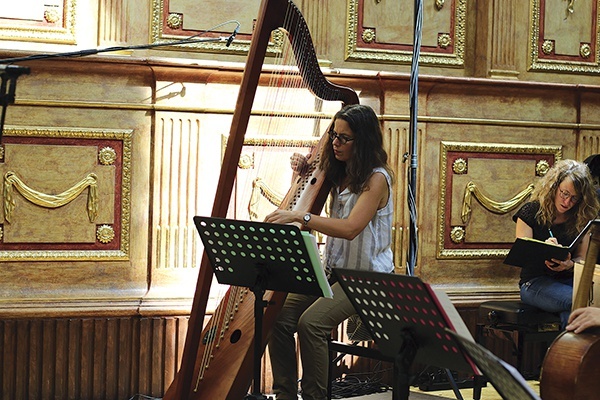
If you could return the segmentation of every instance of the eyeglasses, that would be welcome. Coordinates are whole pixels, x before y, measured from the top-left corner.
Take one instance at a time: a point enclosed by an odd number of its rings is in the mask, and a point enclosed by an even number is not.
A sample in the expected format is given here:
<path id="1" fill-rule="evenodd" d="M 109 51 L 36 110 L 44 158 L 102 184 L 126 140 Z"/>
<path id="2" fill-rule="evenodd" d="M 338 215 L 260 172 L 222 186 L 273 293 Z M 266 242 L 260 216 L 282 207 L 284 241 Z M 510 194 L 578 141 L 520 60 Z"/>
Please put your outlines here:
<path id="1" fill-rule="evenodd" d="M 559 186 L 558 191 L 558 192 L 561 198 L 564 200 L 570 201 L 574 203 L 577 203 L 580 199 L 578 196 L 572 195 L 567 191 L 563 191 Z"/>
<path id="2" fill-rule="evenodd" d="M 330 130 L 329 133 L 329 137 L 332 142 L 336 139 L 338 139 L 338 141 L 341 145 L 345 145 L 346 143 L 354 140 L 354 138 L 348 136 L 343 134 L 337 134 L 334 130 Z"/>

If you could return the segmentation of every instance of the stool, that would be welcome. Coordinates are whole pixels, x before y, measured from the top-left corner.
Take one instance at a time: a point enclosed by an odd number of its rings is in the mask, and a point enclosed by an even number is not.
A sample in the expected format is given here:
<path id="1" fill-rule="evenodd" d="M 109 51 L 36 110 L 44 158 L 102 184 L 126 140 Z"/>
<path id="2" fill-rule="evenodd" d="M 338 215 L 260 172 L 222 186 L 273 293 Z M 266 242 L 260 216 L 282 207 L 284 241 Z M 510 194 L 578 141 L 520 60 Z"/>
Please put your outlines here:
<path id="1" fill-rule="evenodd" d="M 479 307 L 479 321 L 477 325 L 476 336 L 476 341 L 482 345 L 485 334 L 493 334 L 498 337 L 508 340 L 512 343 L 513 352 L 517 360 L 515 366 L 520 373 L 527 378 L 538 378 L 538 376 L 526 376 L 523 366 L 523 350 L 526 342 L 552 342 L 560 332 L 561 319 L 557 314 L 547 312 L 519 301 L 504 300 L 506 301 L 491 301 L 483 302 Z"/>

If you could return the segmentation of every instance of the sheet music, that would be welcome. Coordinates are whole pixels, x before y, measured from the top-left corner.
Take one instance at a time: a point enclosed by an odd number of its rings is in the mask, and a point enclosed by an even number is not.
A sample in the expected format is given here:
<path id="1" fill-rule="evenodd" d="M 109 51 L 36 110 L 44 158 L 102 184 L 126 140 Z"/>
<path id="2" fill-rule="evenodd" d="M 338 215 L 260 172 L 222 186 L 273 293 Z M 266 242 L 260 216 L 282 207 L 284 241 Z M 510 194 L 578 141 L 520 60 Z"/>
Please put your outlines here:
<path id="1" fill-rule="evenodd" d="M 328 282 L 321 260 L 315 236 L 306 231 L 301 231 L 309 256 L 312 265 L 320 287 L 323 293 L 323 297 L 329 298 L 333 298 L 333 293 L 331 288 Z"/>

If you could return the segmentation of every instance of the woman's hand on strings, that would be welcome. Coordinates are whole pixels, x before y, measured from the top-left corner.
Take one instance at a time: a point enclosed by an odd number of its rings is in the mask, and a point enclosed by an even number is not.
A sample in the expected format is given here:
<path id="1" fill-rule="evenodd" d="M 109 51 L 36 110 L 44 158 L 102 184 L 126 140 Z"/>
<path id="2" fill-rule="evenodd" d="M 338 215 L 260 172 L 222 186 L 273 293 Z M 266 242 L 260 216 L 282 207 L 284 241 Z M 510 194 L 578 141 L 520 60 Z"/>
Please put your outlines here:
<path id="1" fill-rule="evenodd" d="M 307 173 L 309 165 L 308 161 L 312 155 L 310 154 L 306 155 L 306 156 L 299 153 L 294 153 L 290 158 L 291 167 L 297 174 L 303 175 Z"/>
<path id="2" fill-rule="evenodd" d="M 295 211 L 284 210 L 278 209 L 266 216 L 266 217 L 264 222 L 271 223 L 287 224 L 302 221 L 302 216 L 305 214 Z"/>

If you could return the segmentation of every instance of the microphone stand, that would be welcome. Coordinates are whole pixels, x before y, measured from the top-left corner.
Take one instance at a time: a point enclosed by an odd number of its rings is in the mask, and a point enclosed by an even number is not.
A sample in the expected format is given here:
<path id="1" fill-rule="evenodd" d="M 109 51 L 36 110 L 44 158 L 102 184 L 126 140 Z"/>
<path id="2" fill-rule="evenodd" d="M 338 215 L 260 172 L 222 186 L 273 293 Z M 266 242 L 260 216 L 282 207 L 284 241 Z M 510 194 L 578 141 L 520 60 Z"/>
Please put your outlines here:
<path id="1" fill-rule="evenodd" d="M 0 77 L 1 81 L 0 86 L 0 104 L 2 107 L 0 118 L 0 145 L 2 142 L 2 136 L 6 112 L 8 105 L 14 103 L 15 99 L 16 86 L 18 77 L 23 74 L 29 74 L 30 70 L 29 67 L 22 67 L 14 65 L 0 65 Z"/>
<path id="2" fill-rule="evenodd" d="M 15 100 L 15 96 L 17 79 L 21 74 L 30 74 L 30 68 L 13 65 L 13 63 L 41 59 L 82 57 L 102 53 L 126 50 L 145 49 L 150 49 L 158 47 L 171 46 L 204 42 L 225 42 L 228 48 L 231 44 L 239 31 L 240 25 L 239 21 L 232 20 L 220 24 L 203 32 L 185 39 L 170 42 L 125 46 L 116 46 L 100 49 L 86 49 L 77 51 L 57 53 L 49 53 L 4 59 L 0 59 L 0 104 L 2 108 L 0 116 L 0 147 L 2 144 L 2 139 L 6 110 L 9 104 L 13 104 Z M 202 38 L 198 36 L 214 30 L 228 23 L 236 23 L 235 29 L 229 36 L 214 38 Z"/>

